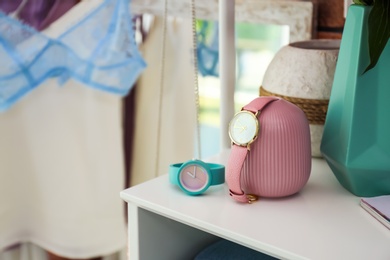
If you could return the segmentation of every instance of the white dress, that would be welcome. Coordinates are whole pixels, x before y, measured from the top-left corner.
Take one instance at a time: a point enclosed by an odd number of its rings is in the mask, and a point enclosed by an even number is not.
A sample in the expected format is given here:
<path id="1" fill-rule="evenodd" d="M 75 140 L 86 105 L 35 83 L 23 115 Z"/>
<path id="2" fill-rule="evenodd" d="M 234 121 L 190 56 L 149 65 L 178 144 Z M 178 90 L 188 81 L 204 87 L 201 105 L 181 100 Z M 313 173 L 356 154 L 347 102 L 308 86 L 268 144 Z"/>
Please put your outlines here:
<path id="1" fill-rule="evenodd" d="M 120 191 L 124 189 L 124 161 L 123 154 L 121 97 L 94 89 L 72 80 L 60 87 L 55 79 L 49 79 L 18 101 L 7 111 L 0 113 L 0 259 L 4 250 L 13 245 L 25 242 L 30 242 L 54 253 L 69 258 L 86 258 L 107 255 L 122 250 L 126 245 L 126 230 L 124 210 L 124 203 L 119 196 Z M 91 1 L 85 0 L 67 13 L 45 31 L 47 35 L 54 37 L 59 34 L 75 21 L 81 18 L 91 8 L 98 5 L 99 0 Z"/>
<path id="2" fill-rule="evenodd" d="M 111 254 L 124 248 L 126 243 L 126 232 L 124 212 L 124 205 L 118 194 L 124 187 L 124 169 L 123 165 L 121 103 L 118 97 L 89 88 L 72 81 L 61 87 L 53 80 L 49 80 L 30 93 L 5 113 L 0 114 L 0 249 L 22 242 L 31 242 L 57 254 L 71 258 L 80 258 Z"/>

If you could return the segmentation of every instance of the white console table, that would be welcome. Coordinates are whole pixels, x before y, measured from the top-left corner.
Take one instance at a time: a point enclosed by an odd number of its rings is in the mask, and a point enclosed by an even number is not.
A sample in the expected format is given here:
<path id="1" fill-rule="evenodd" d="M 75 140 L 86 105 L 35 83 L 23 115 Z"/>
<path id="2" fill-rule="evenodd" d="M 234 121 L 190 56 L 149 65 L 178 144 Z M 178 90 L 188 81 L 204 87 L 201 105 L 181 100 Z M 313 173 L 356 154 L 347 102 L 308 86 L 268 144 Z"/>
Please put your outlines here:
<path id="1" fill-rule="evenodd" d="M 191 259 L 204 247 L 220 238 L 227 239 L 242 245 L 281 259 L 344 260 L 390 260 L 390 231 L 367 213 L 359 205 L 359 199 L 342 188 L 323 159 L 313 159 L 311 176 L 308 183 L 300 193 L 290 197 L 279 199 L 262 199 L 251 205 L 237 203 L 228 196 L 227 184 L 213 187 L 202 196 L 192 197 L 185 195 L 179 188 L 169 184 L 168 176 L 165 175 L 121 192 L 121 196 L 128 204 L 129 236 L 129 259 L 134 260 L 138 259 L 145 260 L 163 259 L 176 260 Z M 213 160 L 225 164 L 227 156 L 226 152 Z"/>

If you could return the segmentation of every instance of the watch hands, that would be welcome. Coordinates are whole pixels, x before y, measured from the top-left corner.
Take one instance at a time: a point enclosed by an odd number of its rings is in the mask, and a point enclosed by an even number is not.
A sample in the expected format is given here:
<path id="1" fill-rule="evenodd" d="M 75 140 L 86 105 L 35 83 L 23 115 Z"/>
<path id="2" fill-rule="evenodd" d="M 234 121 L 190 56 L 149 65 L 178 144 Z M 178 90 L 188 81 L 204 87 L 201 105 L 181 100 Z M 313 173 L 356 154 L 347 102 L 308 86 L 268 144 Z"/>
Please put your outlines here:
<path id="1" fill-rule="evenodd" d="M 204 182 L 204 178 L 202 177 L 203 178 L 198 178 L 196 175 L 196 167 L 194 170 L 194 173 L 192 173 L 188 171 L 186 173 L 194 179 L 201 182 Z"/>
<path id="2" fill-rule="evenodd" d="M 188 172 L 187 170 L 187 174 L 193 178 L 196 178 L 196 174 L 194 173 Z"/>
<path id="3" fill-rule="evenodd" d="M 205 182 L 204 178 L 200 178 L 196 177 L 193 179 L 197 181 L 197 182 L 204 183 Z"/>
<path id="4" fill-rule="evenodd" d="M 237 129 L 241 129 L 241 132 L 240 130 L 239 134 L 248 129 L 247 128 L 246 126 L 236 126 L 233 128 Z"/>

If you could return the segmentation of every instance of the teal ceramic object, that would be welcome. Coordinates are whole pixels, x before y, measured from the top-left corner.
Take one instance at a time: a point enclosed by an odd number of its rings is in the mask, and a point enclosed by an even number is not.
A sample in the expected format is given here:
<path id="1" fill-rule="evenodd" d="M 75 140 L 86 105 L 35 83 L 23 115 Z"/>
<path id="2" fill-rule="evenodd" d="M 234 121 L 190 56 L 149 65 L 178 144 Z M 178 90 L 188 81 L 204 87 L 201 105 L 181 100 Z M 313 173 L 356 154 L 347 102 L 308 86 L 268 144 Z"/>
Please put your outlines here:
<path id="1" fill-rule="evenodd" d="M 340 48 L 330 99 L 321 146 L 322 153 L 341 185 L 357 196 L 367 197 L 390 194 L 390 44 L 388 43 L 377 64 L 374 68 L 364 74 L 363 73 L 369 62 L 367 22 L 371 7 L 352 5 L 348 11 Z"/>

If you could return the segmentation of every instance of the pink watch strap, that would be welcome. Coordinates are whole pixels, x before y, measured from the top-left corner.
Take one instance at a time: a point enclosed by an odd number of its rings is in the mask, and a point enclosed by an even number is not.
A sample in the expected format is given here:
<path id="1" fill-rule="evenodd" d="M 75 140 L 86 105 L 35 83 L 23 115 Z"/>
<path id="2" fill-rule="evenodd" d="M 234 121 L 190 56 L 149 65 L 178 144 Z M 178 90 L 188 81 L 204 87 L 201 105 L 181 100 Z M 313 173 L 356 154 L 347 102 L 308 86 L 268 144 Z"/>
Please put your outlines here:
<path id="1" fill-rule="evenodd" d="M 246 158 L 248 152 L 248 148 L 234 144 L 232 145 L 231 152 L 226 171 L 226 181 L 228 184 L 230 195 L 237 201 L 246 203 L 246 202 L 250 203 L 256 200 L 256 196 L 251 195 L 247 195 L 241 188 L 241 182 L 240 180 L 242 167 Z M 268 104 L 276 100 L 278 100 L 281 98 L 267 96 L 267 97 L 256 98 L 248 104 L 244 106 L 242 110 L 247 110 L 256 113 L 264 108 Z"/>
<path id="2" fill-rule="evenodd" d="M 227 167 L 226 178 L 229 188 L 230 195 L 236 200 L 240 202 L 248 202 L 248 198 L 241 188 L 240 179 L 241 174 L 240 173 L 248 152 L 247 147 L 240 146 L 236 145 L 232 145 L 231 152 Z"/>
<path id="3" fill-rule="evenodd" d="M 266 97 L 260 97 L 253 100 L 242 108 L 242 110 L 245 110 L 250 111 L 254 113 L 256 113 L 260 110 L 261 110 L 268 104 L 273 101 L 278 100 L 281 98 L 270 96 L 264 96 Z"/>

